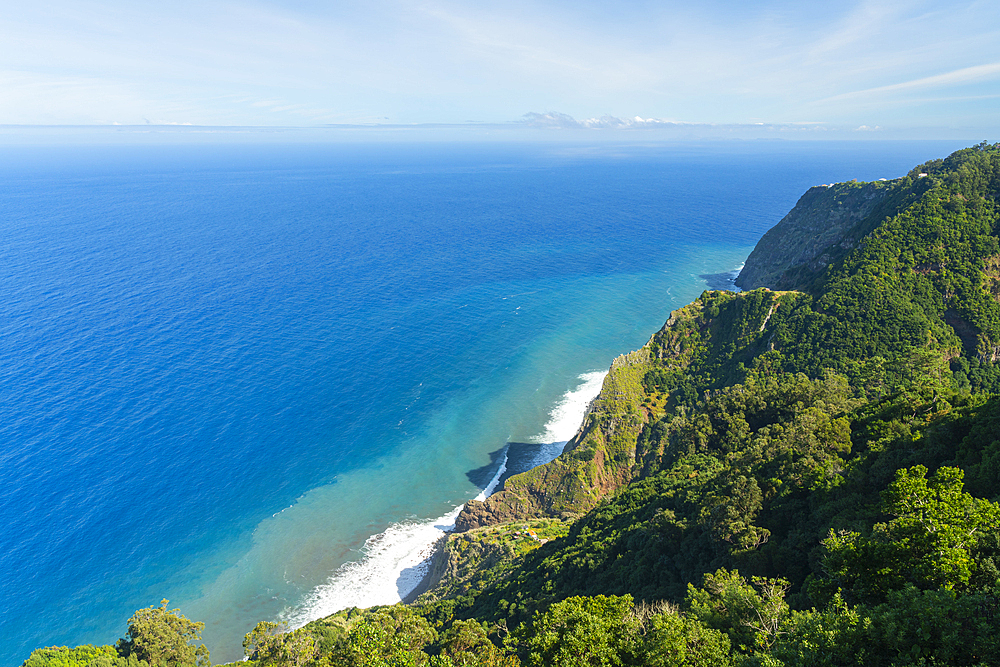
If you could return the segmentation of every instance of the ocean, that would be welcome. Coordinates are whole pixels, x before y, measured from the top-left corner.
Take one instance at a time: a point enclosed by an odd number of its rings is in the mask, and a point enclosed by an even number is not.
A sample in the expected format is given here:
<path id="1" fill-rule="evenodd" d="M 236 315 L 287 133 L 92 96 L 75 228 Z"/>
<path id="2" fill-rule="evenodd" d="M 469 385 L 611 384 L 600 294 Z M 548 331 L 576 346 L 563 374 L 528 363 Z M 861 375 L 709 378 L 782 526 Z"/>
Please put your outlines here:
<path id="1" fill-rule="evenodd" d="M 18 665 L 38 646 L 114 643 L 134 610 L 168 599 L 189 618 L 207 623 L 203 635 L 216 663 L 242 658 L 241 638 L 258 620 L 283 620 L 293 627 L 342 608 L 399 601 L 419 582 L 429 547 L 448 527 L 463 502 L 492 491 L 501 476 L 556 457 L 573 433 L 613 358 L 642 345 L 670 314 L 744 261 L 756 241 L 815 183 L 900 177 L 918 163 L 961 147 L 958 142 L 725 142 L 662 144 L 640 142 L 259 144 L 241 143 L 0 146 L 0 272 L 0 503 L 6 523 L 0 545 L 0 665 Z"/>

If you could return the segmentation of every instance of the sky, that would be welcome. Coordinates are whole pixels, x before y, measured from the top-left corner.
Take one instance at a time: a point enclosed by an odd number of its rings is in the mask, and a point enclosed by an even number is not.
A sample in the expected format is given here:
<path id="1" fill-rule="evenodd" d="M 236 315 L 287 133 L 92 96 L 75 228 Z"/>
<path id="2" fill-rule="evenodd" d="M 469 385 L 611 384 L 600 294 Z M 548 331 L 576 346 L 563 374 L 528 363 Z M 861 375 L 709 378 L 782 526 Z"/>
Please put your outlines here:
<path id="1" fill-rule="evenodd" d="M 348 3 L 332 0 L 270 1 L 22 0 L 7 4 L 0 18 L 0 125 L 103 125 L 320 126 L 334 124 L 517 124 L 567 129 L 575 127 L 660 128 L 672 123 L 747 126 L 763 124 L 810 135 L 833 130 L 918 137 L 958 131 L 976 138 L 1000 140 L 1000 1 L 939 0 L 818 2 L 798 0 L 728 1 L 524 1 L 370 0 Z"/>

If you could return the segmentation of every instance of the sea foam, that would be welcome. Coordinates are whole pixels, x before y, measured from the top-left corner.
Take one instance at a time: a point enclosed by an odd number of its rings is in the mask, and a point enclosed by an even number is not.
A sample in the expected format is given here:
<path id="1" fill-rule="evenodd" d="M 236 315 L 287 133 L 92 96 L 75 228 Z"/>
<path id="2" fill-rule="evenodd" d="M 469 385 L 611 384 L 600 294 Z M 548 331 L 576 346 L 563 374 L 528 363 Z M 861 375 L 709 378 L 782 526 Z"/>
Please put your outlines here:
<path id="1" fill-rule="evenodd" d="M 540 445 L 538 452 L 531 462 L 532 468 L 549 462 L 561 454 L 564 446 L 577 432 L 591 402 L 600 392 L 607 370 L 584 373 L 578 377 L 584 382 L 576 388 L 567 392 L 551 410 L 549 419 L 546 423 L 544 432 L 531 440 Z"/>
<path id="2" fill-rule="evenodd" d="M 294 629 L 314 620 L 351 607 L 365 608 L 377 605 L 388 605 L 399 603 L 417 588 L 429 570 L 436 543 L 445 535 L 454 529 L 456 519 L 464 505 L 460 505 L 447 514 L 429 521 L 411 521 L 395 523 L 381 533 L 369 537 L 361 551 L 363 555 L 361 559 L 343 564 L 333 575 L 328 582 L 314 589 L 298 609 L 285 611 L 279 619 Z M 475 499 L 483 500 L 493 492 L 506 469 L 506 451 L 496 473 L 487 486 Z"/>
<path id="3" fill-rule="evenodd" d="M 344 564 L 323 584 L 315 588 L 297 608 L 285 610 L 279 618 L 291 628 L 298 628 L 309 622 L 352 607 L 364 608 L 398 603 L 414 592 L 428 573 L 437 542 L 454 528 L 456 519 L 464 505 L 460 505 L 447 514 L 432 520 L 398 522 L 380 533 L 369 537 L 361 551 L 362 558 Z M 599 392 L 608 371 L 595 371 L 580 375 L 581 384 L 574 389 L 567 391 L 553 407 L 543 433 L 532 439 L 541 446 L 533 465 L 545 464 L 560 454 L 564 445 L 576 432 L 591 402 Z M 482 501 L 493 493 L 507 469 L 507 453 L 505 449 L 496 473 L 475 499 Z"/>

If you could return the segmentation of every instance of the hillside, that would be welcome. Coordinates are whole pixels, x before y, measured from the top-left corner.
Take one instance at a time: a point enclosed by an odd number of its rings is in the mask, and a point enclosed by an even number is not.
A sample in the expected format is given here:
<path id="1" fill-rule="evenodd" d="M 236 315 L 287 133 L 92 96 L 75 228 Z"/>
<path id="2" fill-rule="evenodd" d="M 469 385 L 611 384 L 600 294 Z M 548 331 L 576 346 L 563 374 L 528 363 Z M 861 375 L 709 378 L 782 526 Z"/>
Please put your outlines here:
<path id="1" fill-rule="evenodd" d="M 995 231 L 996 166 L 993 148 L 982 146 L 918 166 L 902 179 L 871 183 L 851 182 L 811 188 L 794 207 L 755 247 L 736 281 L 740 287 L 765 289 L 737 294 L 708 291 L 693 303 L 675 312 L 644 348 L 615 360 L 604 387 L 578 435 L 567 446 L 567 453 L 552 463 L 508 480 L 504 490 L 481 503 L 470 503 L 459 518 L 459 530 L 506 520 L 579 512 L 593 507 L 607 492 L 650 471 L 648 439 L 676 408 L 690 409 L 702 391 L 740 383 L 753 368 L 819 377 L 827 369 L 848 375 L 856 386 L 874 362 L 895 377 L 910 374 L 909 356 L 932 351 L 950 364 L 954 384 L 993 391 L 998 383 L 992 366 L 1000 349 L 1000 308 L 993 294 L 1000 294 L 1000 258 Z"/>
<path id="2" fill-rule="evenodd" d="M 918 166 L 900 180 L 813 187 L 755 249 L 737 280 L 745 292 L 708 291 L 676 312 L 642 349 L 616 359 L 578 434 L 555 461 L 508 480 L 502 492 L 465 508 L 437 563 L 433 586 L 412 605 L 342 612 L 292 633 L 264 623 L 248 638 L 247 653 L 260 664 L 291 665 L 932 665 L 1000 665 L 1000 397 L 1000 250 L 997 201 L 1000 196 L 1000 145 L 982 144 Z"/>

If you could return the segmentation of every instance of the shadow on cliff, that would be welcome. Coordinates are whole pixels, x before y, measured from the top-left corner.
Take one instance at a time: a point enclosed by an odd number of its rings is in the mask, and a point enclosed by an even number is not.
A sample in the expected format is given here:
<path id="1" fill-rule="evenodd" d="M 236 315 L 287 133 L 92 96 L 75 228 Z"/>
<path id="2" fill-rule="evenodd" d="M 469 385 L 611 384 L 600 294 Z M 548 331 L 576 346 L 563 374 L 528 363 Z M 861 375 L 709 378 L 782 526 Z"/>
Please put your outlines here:
<path id="1" fill-rule="evenodd" d="M 493 492 L 500 491 L 508 478 L 526 471 L 552 460 L 561 453 L 567 441 L 551 443 L 532 443 L 510 442 L 503 447 L 490 453 L 490 464 L 468 471 L 466 475 L 470 482 L 481 489 L 485 489 L 495 476 L 506 456 L 506 469 Z"/>
<path id="2" fill-rule="evenodd" d="M 433 571 L 442 551 L 443 545 L 447 538 L 443 537 L 434 545 L 433 554 L 430 558 L 417 565 L 401 570 L 396 581 L 397 592 L 402 602 L 409 604 L 427 590 L 432 582 L 432 575 Z M 413 582 L 419 580 L 415 587 Z"/>

